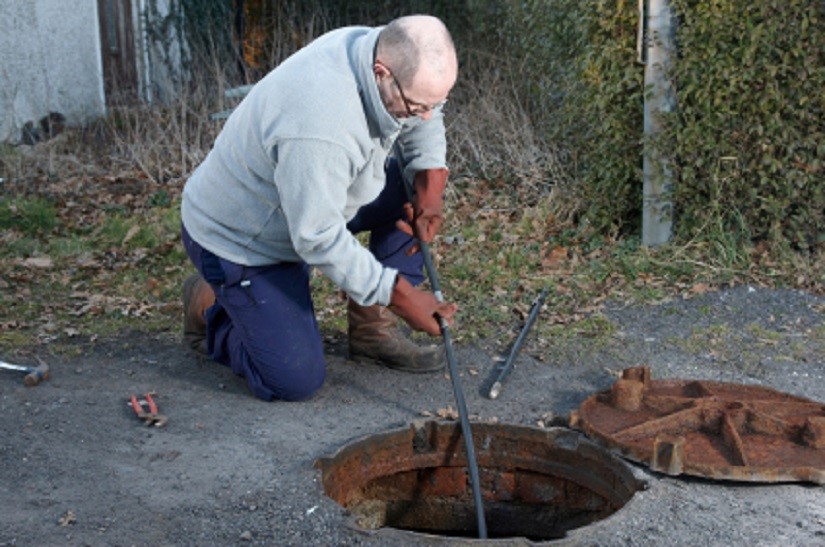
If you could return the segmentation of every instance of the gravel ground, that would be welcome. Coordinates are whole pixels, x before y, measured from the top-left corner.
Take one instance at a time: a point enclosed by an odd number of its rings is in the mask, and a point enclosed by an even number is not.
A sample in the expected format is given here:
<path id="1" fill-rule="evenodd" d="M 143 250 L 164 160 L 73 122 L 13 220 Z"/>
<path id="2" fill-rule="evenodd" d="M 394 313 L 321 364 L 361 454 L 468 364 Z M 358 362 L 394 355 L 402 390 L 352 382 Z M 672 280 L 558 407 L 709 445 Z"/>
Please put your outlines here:
<path id="1" fill-rule="evenodd" d="M 34 388 L 24 387 L 19 374 L 5 370 L 0 378 L 0 451 L 5 466 L 0 476 L 0 545 L 378 545 L 481 544 L 479 540 L 430 536 L 386 529 L 371 533 L 352 529 L 346 511 L 324 495 L 314 462 L 360 437 L 408 425 L 413 420 L 455 404 L 450 381 L 443 375 L 405 375 L 371 365 L 346 361 L 341 341 L 330 340 L 327 384 L 313 400 L 300 403 L 262 403 L 247 394 L 244 383 L 218 364 L 202 361 L 183 351 L 173 335 L 151 336 L 134 331 L 108 341 L 78 346 L 77 357 L 40 355 L 51 365 L 52 379 Z M 696 379 L 755 384 L 820 401 L 825 398 L 825 298 L 800 292 L 741 287 L 649 307 L 609 304 L 603 313 L 614 329 L 603 339 L 570 338 L 554 342 L 551 359 L 541 363 L 522 353 L 499 398 L 493 401 L 481 396 L 497 357 L 477 347 L 456 347 L 468 408 L 474 419 L 533 426 L 554 416 L 561 420 L 596 391 L 611 386 L 621 368 L 648 364 L 654 379 Z M 825 545 L 825 487 L 811 484 L 748 484 L 659 475 L 630 462 L 631 471 L 648 486 L 608 520 L 572 531 L 561 543 L 596 545 Z M 169 421 L 164 428 L 147 428 L 136 419 L 126 404 L 129 394 L 156 391 L 156 400 Z M 492 544 L 527 544 L 523 539 L 488 540 Z M 12 354 L 1 358 L 16 363 Z"/>

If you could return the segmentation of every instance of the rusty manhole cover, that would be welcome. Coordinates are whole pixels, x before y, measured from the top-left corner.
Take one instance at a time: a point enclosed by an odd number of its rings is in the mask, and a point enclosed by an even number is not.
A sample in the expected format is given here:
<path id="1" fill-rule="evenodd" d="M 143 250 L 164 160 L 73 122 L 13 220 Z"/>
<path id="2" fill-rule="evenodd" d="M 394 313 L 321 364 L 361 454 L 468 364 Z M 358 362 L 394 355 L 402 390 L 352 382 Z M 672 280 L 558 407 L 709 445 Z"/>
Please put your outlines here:
<path id="1" fill-rule="evenodd" d="M 624 506 L 642 486 L 625 463 L 578 432 L 560 428 L 546 430 L 523 426 L 477 423 L 472 426 L 486 521 L 490 538 L 522 537 L 537 541 L 545 541 L 564 537 L 567 531 L 606 518 Z M 315 465 L 322 470 L 322 483 L 326 494 L 350 512 L 354 524 L 360 529 L 379 530 L 375 533 L 440 535 L 454 537 L 478 537 L 475 510 L 464 445 L 459 424 L 428 421 L 413 423 L 410 427 L 371 436 L 348 445 L 333 456 L 319 459 Z"/>
<path id="2" fill-rule="evenodd" d="M 570 424 L 604 445 L 616 449 L 629 459 L 649 465 L 653 470 L 672 475 L 684 474 L 708 478 L 760 482 L 805 481 L 825 485 L 825 404 L 780 392 L 766 387 L 706 381 L 651 380 L 648 367 L 635 367 L 623 371 L 622 377 L 609 389 L 591 396 L 571 415 Z"/>

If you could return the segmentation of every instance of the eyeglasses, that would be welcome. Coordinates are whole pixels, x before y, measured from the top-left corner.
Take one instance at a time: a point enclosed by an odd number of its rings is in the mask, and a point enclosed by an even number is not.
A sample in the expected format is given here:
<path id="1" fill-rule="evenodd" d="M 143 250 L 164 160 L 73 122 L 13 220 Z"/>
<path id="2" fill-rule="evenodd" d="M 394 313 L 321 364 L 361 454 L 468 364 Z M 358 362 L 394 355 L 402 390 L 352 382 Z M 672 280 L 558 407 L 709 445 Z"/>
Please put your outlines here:
<path id="1" fill-rule="evenodd" d="M 403 101 L 408 115 L 411 117 L 427 113 L 439 108 L 442 108 L 447 103 L 447 99 L 444 100 L 432 105 L 423 104 L 408 100 L 398 80 L 389 68 L 386 68 L 392 77 L 395 84 Z"/>

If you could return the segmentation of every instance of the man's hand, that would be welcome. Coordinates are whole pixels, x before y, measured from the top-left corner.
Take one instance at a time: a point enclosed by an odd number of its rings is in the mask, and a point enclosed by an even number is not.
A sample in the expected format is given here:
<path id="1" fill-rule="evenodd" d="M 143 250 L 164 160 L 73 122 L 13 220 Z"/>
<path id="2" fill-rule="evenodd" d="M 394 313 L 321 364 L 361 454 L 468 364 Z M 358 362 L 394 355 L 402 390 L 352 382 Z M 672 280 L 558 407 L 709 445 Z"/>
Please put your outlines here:
<path id="1" fill-rule="evenodd" d="M 448 324 L 452 324 L 452 318 L 457 310 L 457 305 L 450 303 L 439 303 L 433 294 L 415 288 L 406 279 L 399 275 L 391 296 L 390 310 L 407 322 L 415 330 L 422 331 L 434 336 L 440 335 L 441 331 L 437 317 L 444 318 Z"/>
<path id="2" fill-rule="evenodd" d="M 443 224 L 443 195 L 449 171 L 445 168 L 430 169 L 417 172 L 414 181 L 415 192 L 411 203 L 405 204 L 404 209 L 410 223 L 400 220 L 395 225 L 401 230 L 409 235 L 413 235 L 426 243 L 431 243 Z M 410 254 L 418 250 L 417 246 L 410 250 Z"/>

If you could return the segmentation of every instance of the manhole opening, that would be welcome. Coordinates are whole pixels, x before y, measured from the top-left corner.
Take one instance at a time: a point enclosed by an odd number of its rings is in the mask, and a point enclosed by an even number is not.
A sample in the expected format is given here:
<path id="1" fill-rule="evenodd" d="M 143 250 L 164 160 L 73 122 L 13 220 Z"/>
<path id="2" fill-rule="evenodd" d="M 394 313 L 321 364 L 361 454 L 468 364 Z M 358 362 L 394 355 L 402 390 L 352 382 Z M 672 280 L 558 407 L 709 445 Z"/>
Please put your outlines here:
<path id="1" fill-rule="evenodd" d="M 472 427 L 489 538 L 523 537 L 534 541 L 546 541 L 563 538 L 568 532 L 606 518 L 624 506 L 642 486 L 624 462 L 588 440 L 578 432 L 561 428 L 546 430 L 523 426 L 477 423 Z M 371 436 L 348 445 L 332 457 L 318 459 L 316 464 L 322 471 L 322 482 L 326 494 L 351 513 L 356 525 L 364 529 L 390 528 L 411 532 L 457 537 L 477 537 L 477 522 L 464 445 L 459 424 L 430 421 L 414 423 L 407 428 Z"/>

